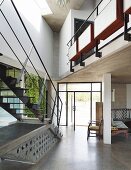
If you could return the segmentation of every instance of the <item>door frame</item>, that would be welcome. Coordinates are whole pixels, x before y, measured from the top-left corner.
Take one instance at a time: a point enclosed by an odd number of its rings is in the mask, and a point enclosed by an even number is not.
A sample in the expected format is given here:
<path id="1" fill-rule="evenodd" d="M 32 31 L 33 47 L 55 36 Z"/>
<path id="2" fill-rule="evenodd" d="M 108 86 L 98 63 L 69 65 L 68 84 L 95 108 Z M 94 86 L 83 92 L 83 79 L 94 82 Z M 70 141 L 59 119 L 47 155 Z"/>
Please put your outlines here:
<path id="1" fill-rule="evenodd" d="M 81 93 L 80 92 L 84 93 L 82 92 L 88 93 L 86 92 L 90 93 L 89 92 L 91 93 L 90 96 L 90 102 L 91 100 L 90 105 L 91 105 L 90 110 L 90 117 L 92 121 L 92 93 L 94 92 L 100 92 L 100 103 L 102 100 L 102 82 L 82 82 L 82 83 L 80 82 L 81 84 L 84 83 L 90 84 L 89 83 L 91 84 L 91 89 L 90 91 L 77 91 L 73 90 L 74 91 L 70 90 L 72 91 L 68 91 L 67 86 L 68 85 L 73 83 L 76 84 L 79 82 L 70 82 L 71 83 L 67 82 L 69 83 L 65 82 L 61 82 L 63 83 L 57 83 L 58 96 L 60 92 L 66 92 L 66 121 L 65 119 L 66 124 L 64 125 L 59 125 L 62 126 L 68 126 L 68 120 L 69 116 L 68 109 L 68 102 L 69 104 L 68 99 L 69 101 L 68 93 L 72 92 L 74 93 L 73 97 L 74 95 L 73 99 L 73 104 L 75 108 L 75 96 L 77 95 L 75 95 L 77 92 Z M 93 91 L 92 88 L 92 84 L 96 84 L 94 83 L 100 83 L 100 91 Z M 59 88 L 60 90 L 59 85 L 61 84 L 65 84 L 66 86 L 66 91 L 60 91 Z M 76 117 L 75 113 L 75 109 L 73 110 L 74 118 L 74 132 L 75 130 L 75 121 Z"/>

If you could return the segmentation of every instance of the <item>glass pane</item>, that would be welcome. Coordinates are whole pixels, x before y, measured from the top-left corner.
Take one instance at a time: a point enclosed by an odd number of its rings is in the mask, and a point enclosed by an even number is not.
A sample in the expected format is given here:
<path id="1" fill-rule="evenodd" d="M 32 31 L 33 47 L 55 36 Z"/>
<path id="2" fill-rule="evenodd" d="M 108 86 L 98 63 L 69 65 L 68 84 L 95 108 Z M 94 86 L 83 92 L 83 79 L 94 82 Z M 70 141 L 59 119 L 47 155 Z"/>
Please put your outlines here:
<path id="1" fill-rule="evenodd" d="M 92 83 L 92 91 L 100 91 L 101 89 L 101 83 Z"/>
<path id="2" fill-rule="evenodd" d="M 68 84 L 68 91 L 91 91 L 91 83 L 71 83 L 73 84 Z"/>
<path id="3" fill-rule="evenodd" d="M 59 95 L 62 101 L 63 105 L 62 104 L 62 110 L 60 122 L 60 125 L 66 125 L 66 92 L 60 92 Z M 61 107 L 60 105 L 59 103 L 59 107 Z M 60 109 L 61 108 L 59 108 L 59 109 Z"/>
<path id="4" fill-rule="evenodd" d="M 96 120 L 96 102 L 100 102 L 100 92 L 92 92 L 92 120 Z"/>
<path id="5" fill-rule="evenodd" d="M 59 91 L 66 91 L 66 84 L 59 84 Z"/>
<path id="6" fill-rule="evenodd" d="M 8 72 L 8 76 L 14 77 L 14 69 L 9 69 Z"/>
<path id="7" fill-rule="evenodd" d="M 74 92 L 69 92 L 68 95 L 68 125 L 73 125 L 74 123 Z"/>
<path id="8" fill-rule="evenodd" d="M 75 116 L 76 115 L 75 119 L 76 121 L 76 125 L 88 125 L 88 123 L 90 119 L 90 109 L 91 111 L 90 106 L 91 106 L 90 103 L 90 99 L 91 93 L 85 92 L 80 92 L 75 93 L 75 106 L 76 112 Z"/>

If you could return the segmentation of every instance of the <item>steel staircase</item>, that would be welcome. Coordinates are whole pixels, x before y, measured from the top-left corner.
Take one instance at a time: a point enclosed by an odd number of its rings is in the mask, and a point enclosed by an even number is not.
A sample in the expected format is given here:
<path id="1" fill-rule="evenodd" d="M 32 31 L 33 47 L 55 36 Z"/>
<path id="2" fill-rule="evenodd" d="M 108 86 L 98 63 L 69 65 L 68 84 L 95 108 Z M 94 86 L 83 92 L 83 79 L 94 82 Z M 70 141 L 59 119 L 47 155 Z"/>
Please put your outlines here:
<path id="1" fill-rule="evenodd" d="M 6 88 L 0 89 L 1 93 L 2 91 L 6 91 L 10 90 L 14 93 L 13 97 L 11 94 L 11 96 L 7 95 L 8 96 L 3 95 L 5 96 L 0 96 L 0 106 L 8 112 L 13 116 L 19 120 L 21 120 L 20 112 L 19 114 L 17 114 L 17 110 L 20 110 L 20 108 L 11 108 L 10 104 L 11 105 L 16 104 L 16 103 L 6 103 L 5 104 L 4 100 L 8 101 L 9 97 L 11 100 L 12 98 L 16 99 L 20 99 L 18 100 L 17 104 L 24 104 L 26 106 L 30 109 L 30 111 L 34 113 L 35 117 L 40 118 L 38 119 L 42 120 L 42 116 L 40 111 L 41 111 L 37 105 L 38 104 L 34 104 L 30 102 L 30 98 L 33 98 L 33 96 L 31 97 L 26 96 L 25 93 L 25 92 L 27 89 L 19 87 L 16 87 L 17 83 L 16 85 L 17 79 L 15 78 L 10 76 L 6 76 L 7 67 L 3 65 L 4 66 L 0 66 L 0 79 L 7 85 L 9 89 Z"/>
<path id="2" fill-rule="evenodd" d="M 36 163 L 62 138 L 62 134 L 59 128 L 62 109 L 62 102 L 59 96 L 56 88 L 43 62 L 42 58 L 39 53 L 23 21 L 21 16 L 14 3 L 13 0 L 3 0 L 0 4 L 0 15 L 4 22 L 6 28 L 7 26 L 10 30 L 10 33 L 16 42 L 15 44 L 19 46 L 19 51 L 22 51 L 17 53 L 17 50 L 14 45 L 13 48 L 10 41 L 10 37 L 6 35 L 6 32 L 0 30 L 0 37 L 10 51 L 11 56 L 17 64 L 16 69 L 19 69 L 20 73 L 17 77 L 11 74 L 8 74 L 8 68 L 13 69 L 15 64 L 10 65 L 5 62 L 0 63 L 0 83 L 4 84 L 4 86 L 0 86 L 0 106 L 18 120 L 17 122 L 8 126 L 1 128 L 0 136 L 2 143 L 0 141 L 0 160 L 8 159 L 10 160 L 30 162 Z M 28 93 L 30 89 L 25 86 L 25 79 L 27 74 L 30 78 L 31 73 L 38 77 L 39 91 L 38 98 L 38 102 L 34 93 L 34 96 L 31 92 L 30 95 Z M 10 11 L 10 7 L 14 11 L 13 15 L 19 20 L 17 20 L 21 27 L 19 31 L 23 30 L 25 38 L 27 38 L 29 42 L 28 43 L 28 50 L 21 41 L 17 30 L 13 28 L 17 25 L 15 22 L 11 23 L 10 20 L 14 17 L 6 15 L 6 11 Z M 36 123 L 31 123 L 24 121 L 22 115 L 27 114 L 27 111 L 31 111 L 35 117 L 41 120 Z M 31 61 L 31 53 L 35 54 L 35 61 L 32 59 Z M 0 57 L 6 56 L 3 51 L 0 51 Z M 34 62 L 39 62 L 41 69 L 35 67 L 38 65 Z M 31 69 L 31 71 L 28 71 L 27 67 Z M 44 102 L 44 106 L 42 107 L 42 102 Z M 23 82 L 23 86 L 19 85 Z M 3 10 L 3 5 L 6 10 Z M 23 56 L 20 56 L 22 52 Z M 45 106 L 46 110 L 43 110 Z M 27 116 L 29 118 L 29 122 L 31 118 Z M 5 133 L 7 135 L 2 135 Z"/>
<path id="3" fill-rule="evenodd" d="M 45 114 L 47 114 L 48 122 L 48 123 L 52 123 L 58 129 L 57 132 L 58 134 L 59 128 L 60 120 L 62 108 L 62 102 L 54 85 L 39 53 L 27 29 L 23 21 L 21 16 L 14 3 L 12 0 L 9 1 L 12 7 L 15 12 L 15 14 L 19 20 L 20 23 L 22 28 L 25 32 L 30 42 L 30 46 L 29 53 L 26 51 L 17 34 L 14 30 L 14 26 L 11 25 L 6 15 L 3 10 L 2 12 L 2 6 L 6 1 L 7 0 L 3 0 L 1 4 L 0 5 L 0 13 L 7 25 L 10 29 L 14 37 L 17 41 L 26 58 L 24 62 L 24 64 L 19 57 L 17 53 L 16 55 L 15 49 L 13 49 L 6 36 L 1 32 L 0 31 L 0 35 L 14 56 L 21 66 L 22 68 L 18 67 L 21 69 L 21 75 L 25 73 L 29 74 L 26 68 L 26 65 L 31 65 L 34 73 L 39 77 L 42 84 L 45 89 L 46 87 L 44 83 L 46 79 L 46 78 L 42 79 L 37 70 L 30 57 L 32 50 L 37 56 L 37 58 L 43 68 L 43 73 L 48 76 L 47 77 L 47 78 L 50 83 L 52 92 L 50 92 L 50 94 L 48 90 L 48 94 L 49 99 L 45 101 L 46 106 L 48 109 Z M 20 77 L 18 78 L 12 76 L 6 74 L 8 68 L 9 67 L 5 65 L 1 65 L 0 68 L 0 79 L 6 84 L 7 88 L 5 89 L 1 89 L 1 91 L 5 91 L 9 89 L 13 92 L 13 96 L 7 95 L 1 95 L 0 98 L 0 106 L 11 114 L 19 120 L 21 120 L 21 113 L 17 114 L 17 113 L 19 109 L 19 113 L 24 107 L 24 106 L 30 110 L 34 115 L 42 121 L 44 121 L 43 115 L 41 113 L 45 112 L 44 111 L 40 106 L 39 101 L 35 103 L 30 100 L 35 96 L 30 96 L 30 97 L 26 95 L 25 91 L 28 91 L 29 89 L 22 88 L 17 85 L 18 81 L 19 78 L 20 81 Z M 8 103 L 3 101 L 5 100 L 9 101 L 7 100 L 14 98 L 14 100 L 18 100 L 17 103 L 23 105 L 22 109 L 20 108 L 16 108 L 10 106 L 17 104 L 16 103 L 8 102 Z M 43 96 L 43 94 L 40 94 L 40 100 Z M 42 86 L 40 90 L 41 92 L 42 90 Z"/>

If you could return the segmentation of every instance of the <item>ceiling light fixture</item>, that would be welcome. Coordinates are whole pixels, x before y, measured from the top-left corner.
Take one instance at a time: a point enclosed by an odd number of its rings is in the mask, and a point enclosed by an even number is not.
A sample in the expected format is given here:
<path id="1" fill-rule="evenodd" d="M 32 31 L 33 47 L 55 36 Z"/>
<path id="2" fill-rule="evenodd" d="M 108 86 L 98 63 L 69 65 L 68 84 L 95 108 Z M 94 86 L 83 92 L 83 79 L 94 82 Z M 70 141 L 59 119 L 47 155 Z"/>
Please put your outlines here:
<path id="1" fill-rule="evenodd" d="M 70 0 L 57 0 L 57 4 L 61 7 L 63 7 L 67 5 L 68 2 L 69 4 Z"/>

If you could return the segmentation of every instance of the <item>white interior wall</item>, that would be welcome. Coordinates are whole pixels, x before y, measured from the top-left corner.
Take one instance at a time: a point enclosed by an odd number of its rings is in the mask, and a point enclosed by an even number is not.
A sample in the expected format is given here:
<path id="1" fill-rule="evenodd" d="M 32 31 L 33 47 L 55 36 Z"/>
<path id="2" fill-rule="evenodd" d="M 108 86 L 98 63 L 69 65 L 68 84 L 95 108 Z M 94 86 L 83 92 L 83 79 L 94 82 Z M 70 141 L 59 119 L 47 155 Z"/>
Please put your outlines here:
<path id="1" fill-rule="evenodd" d="M 70 68 L 68 56 L 67 57 L 68 52 L 68 48 L 67 44 L 71 38 L 74 34 L 74 18 L 83 19 L 85 20 L 88 16 L 92 10 L 93 6 L 92 8 L 89 8 L 90 4 L 88 7 L 90 10 L 91 11 L 86 10 L 82 9 L 84 10 L 75 10 L 71 9 L 62 27 L 60 32 L 59 47 L 59 75 L 60 77 L 64 75 L 68 72 L 69 72 Z"/>
<path id="2" fill-rule="evenodd" d="M 10 114 L 2 108 L 0 106 L 0 127 L 6 126 L 11 123 L 14 123 L 18 120 Z"/>
<path id="3" fill-rule="evenodd" d="M 125 0 L 124 3 L 124 12 L 128 10 L 131 6 L 131 1 L 129 0 Z"/>
<path id="4" fill-rule="evenodd" d="M 53 53 L 53 33 L 49 26 L 48 25 L 42 17 L 39 9 L 33 0 L 21 0 L 23 1 L 14 0 L 14 2 L 21 15 L 23 20 L 36 47 L 46 67 L 50 74 L 52 73 L 52 67 L 53 61 L 52 63 Z M 4 1 L 1 8 L 5 14 L 13 28 L 17 34 L 25 49 L 28 54 L 30 49 L 31 45 L 31 44 L 25 33 L 23 28 L 17 17 L 13 8 L 10 1 Z M 19 57 L 21 61 L 24 61 L 26 57 L 24 53 L 23 53 L 21 49 L 8 26 L 3 19 L 3 18 L 0 14 L 0 23 L 1 27 L 0 30 L 4 35 L 16 53 Z M 0 36 L 0 41 L 2 42 L 0 47 L 0 51 L 5 55 L 12 59 L 16 60 L 16 58 L 9 49 L 6 44 Z M 31 57 L 31 58 L 37 69 L 43 71 L 43 70 L 42 66 L 33 50 Z M 28 65 L 30 65 L 29 62 Z"/>
<path id="5" fill-rule="evenodd" d="M 94 0 L 86 0 L 80 9 L 81 11 L 85 11 L 85 14 L 86 18 L 91 14 L 94 9 L 96 5 Z M 93 14 L 92 17 L 89 19 L 93 19 L 94 18 L 91 18 L 95 16 Z"/>
<path id="6" fill-rule="evenodd" d="M 52 71 L 52 77 L 55 81 L 56 80 L 59 78 L 59 33 L 54 32 L 53 35 L 53 59 L 52 57 L 53 63 L 52 67 L 53 71 L 52 69 L 53 73 Z"/>
<path id="7" fill-rule="evenodd" d="M 67 44 L 68 42 L 71 38 L 71 11 L 70 11 L 62 27 L 60 32 L 59 43 L 59 64 L 60 62 L 59 67 L 59 76 L 63 75 L 64 74 L 68 71 L 69 71 L 69 64 L 66 64 L 69 62 L 67 54 L 68 54 L 68 49 Z"/>
<path id="8" fill-rule="evenodd" d="M 108 3 L 110 3 L 110 0 L 105 0 L 101 2 L 98 9 L 98 13 L 99 13 L 105 8 Z M 97 5 L 97 4 L 96 3 L 96 5 Z"/>
<path id="9" fill-rule="evenodd" d="M 131 84 L 127 84 L 126 86 L 126 90 L 127 102 L 127 108 L 131 109 Z"/>
<path id="10" fill-rule="evenodd" d="M 88 16 L 90 13 L 91 12 L 87 12 L 88 10 L 88 8 L 86 12 L 86 10 L 73 10 L 72 8 L 71 13 L 71 36 L 75 35 L 74 34 L 74 19 L 76 18 L 86 20 Z"/>

